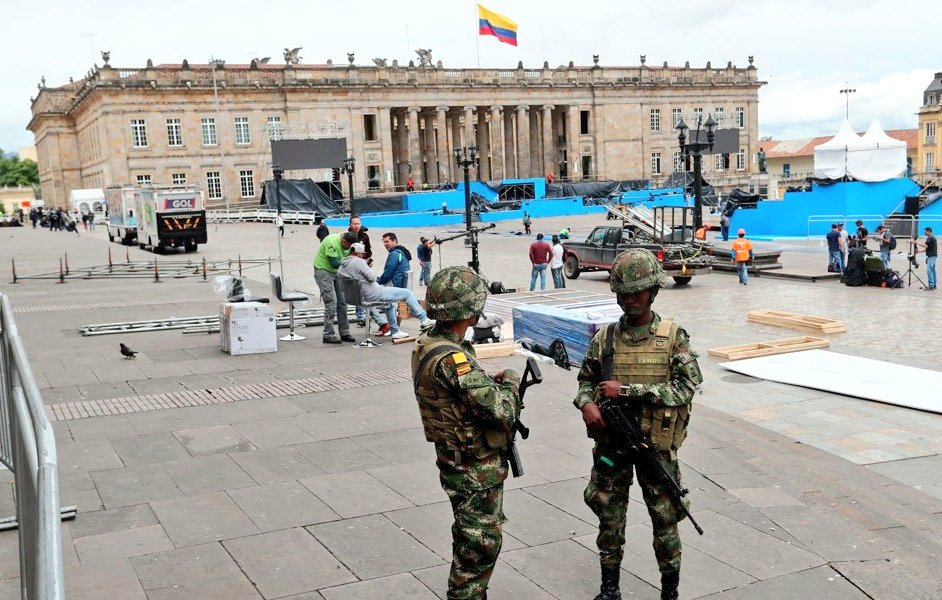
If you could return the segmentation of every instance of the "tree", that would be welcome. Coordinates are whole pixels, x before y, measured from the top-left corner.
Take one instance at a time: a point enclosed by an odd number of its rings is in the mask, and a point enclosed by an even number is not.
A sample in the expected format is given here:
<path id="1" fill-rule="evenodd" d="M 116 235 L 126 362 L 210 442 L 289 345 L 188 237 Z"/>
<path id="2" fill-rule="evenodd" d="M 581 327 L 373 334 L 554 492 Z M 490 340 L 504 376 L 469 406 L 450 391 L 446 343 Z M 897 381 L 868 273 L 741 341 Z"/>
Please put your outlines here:
<path id="1" fill-rule="evenodd" d="M 37 163 L 30 159 L 21 159 L 15 156 L 11 157 L 5 157 L 4 153 L 0 149 L 0 186 L 31 186 L 39 184 L 38 167 Z"/>

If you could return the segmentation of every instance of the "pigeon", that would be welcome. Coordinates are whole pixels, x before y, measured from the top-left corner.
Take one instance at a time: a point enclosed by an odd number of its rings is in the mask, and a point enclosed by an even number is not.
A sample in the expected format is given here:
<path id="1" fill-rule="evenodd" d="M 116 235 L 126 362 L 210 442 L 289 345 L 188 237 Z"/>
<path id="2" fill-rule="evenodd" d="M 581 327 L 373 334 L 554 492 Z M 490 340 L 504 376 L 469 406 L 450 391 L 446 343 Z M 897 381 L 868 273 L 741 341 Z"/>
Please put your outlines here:
<path id="1" fill-rule="evenodd" d="M 120 349 L 121 354 L 127 359 L 134 359 L 137 352 L 132 350 L 128 347 L 122 343 L 119 343 Z"/>

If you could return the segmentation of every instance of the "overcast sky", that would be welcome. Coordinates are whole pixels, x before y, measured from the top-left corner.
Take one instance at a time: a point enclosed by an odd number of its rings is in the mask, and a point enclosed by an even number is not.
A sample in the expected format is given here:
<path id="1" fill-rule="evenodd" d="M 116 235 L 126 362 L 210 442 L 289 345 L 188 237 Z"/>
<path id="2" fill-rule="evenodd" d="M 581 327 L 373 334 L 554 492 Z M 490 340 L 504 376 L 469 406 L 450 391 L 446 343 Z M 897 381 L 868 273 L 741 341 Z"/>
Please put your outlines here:
<path id="1" fill-rule="evenodd" d="M 845 87 L 857 89 L 850 97 L 850 122 L 860 132 L 876 117 L 886 129 L 915 127 L 924 89 L 942 66 L 937 42 L 931 38 L 939 0 L 911 0 L 903 4 L 871 0 L 757 0 L 750 2 L 711 3 L 704 0 L 590 0 L 581 2 L 549 0 L 487 0 L 483 6 L 517 20 L 519 46 L 515 48 L 490 37 L 477 38 L 475 1 L 465 0 L 254 1 L 236 0 L 164 0 L 160 2 L 97 0 L 3 0 L 0 33 L 8 56 L 0 65 L 0 148 L 10 151 L 34 142 L 25 127 L 30 118 L 29 101 L 42 75 L 52 87 L 83 76 L 93 63 L 103 64 L 99 52 L 110 49 L 112 67 L 141 67 L 149 57 L 156 63 L 205 62 L 212 56 L 234 63 L 247 63 L 253 56 L 271 56 L 274 63 L 281 62 L 283 48 L 302 46 L 303 63 L 345 62 L 347 51 L 355 52 L 358 64 L 372 65 L 370 58 L 415 59 L 414 48 L 430 48 L 446 67 L 474 67 L 479 62 L 486 67 L 541 66 L 545 59 L 553 67 L 573 61 L 578 65 L 591 65 L 591 54 L 599 52 L 601 66 L 639 65 L 639 54 L 646 54 L 649 67 L 661 63 L 725 66 L 728 60 L 743 68 L 752 54 L 761 80 L 769 82 L 760 90 L 759 135 L 783 139 L 833 134 L 844 115 L 846 97 L 838 92 Z"/>

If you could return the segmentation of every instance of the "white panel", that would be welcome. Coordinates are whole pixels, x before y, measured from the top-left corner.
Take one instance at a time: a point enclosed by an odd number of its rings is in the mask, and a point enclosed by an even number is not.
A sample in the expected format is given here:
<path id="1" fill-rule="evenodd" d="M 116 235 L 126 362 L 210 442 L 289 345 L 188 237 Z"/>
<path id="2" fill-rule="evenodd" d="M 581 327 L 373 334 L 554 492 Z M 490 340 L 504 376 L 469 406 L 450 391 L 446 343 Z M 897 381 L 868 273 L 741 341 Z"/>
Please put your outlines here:
<path id="1" fill-rule="evenodd" d="M 866 399 L 931 412 L 942 413 L 942 372 L 918 368 L 822 350 L 810 350 L 800 352 L 721 363 L 722 367 L 728 370 L 758 378 Z"/>

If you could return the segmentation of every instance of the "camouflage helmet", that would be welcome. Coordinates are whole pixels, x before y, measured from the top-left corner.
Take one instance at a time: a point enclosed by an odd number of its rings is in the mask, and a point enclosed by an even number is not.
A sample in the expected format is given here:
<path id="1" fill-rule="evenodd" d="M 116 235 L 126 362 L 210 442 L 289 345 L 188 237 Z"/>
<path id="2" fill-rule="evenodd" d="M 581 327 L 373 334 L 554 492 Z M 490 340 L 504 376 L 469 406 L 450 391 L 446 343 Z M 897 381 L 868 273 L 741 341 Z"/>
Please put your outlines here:
<path id="1" fill-rule="evenodd" d="M 619 254 L 614 260 L 611 273 L 610 286 L 612 292 L 629 294 L 638 292 L 647 289 L 666 285 L 666 277 L 657 258 L 651 251 L 644 249 L 630 249 Z"/>
<path id="2" fill-rule="evenodd" d="M 441 321 L 457 321 L 479 315 L 483 312 L 487 293 L 487 284 L 481 277 L 468 267 L 462 266 L 451 266 L 436 273 L 428 285 L 426 295 L 426 310 L 429 318 Z"/>

